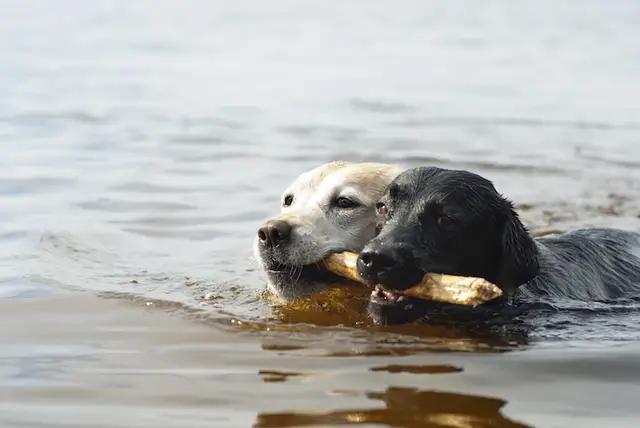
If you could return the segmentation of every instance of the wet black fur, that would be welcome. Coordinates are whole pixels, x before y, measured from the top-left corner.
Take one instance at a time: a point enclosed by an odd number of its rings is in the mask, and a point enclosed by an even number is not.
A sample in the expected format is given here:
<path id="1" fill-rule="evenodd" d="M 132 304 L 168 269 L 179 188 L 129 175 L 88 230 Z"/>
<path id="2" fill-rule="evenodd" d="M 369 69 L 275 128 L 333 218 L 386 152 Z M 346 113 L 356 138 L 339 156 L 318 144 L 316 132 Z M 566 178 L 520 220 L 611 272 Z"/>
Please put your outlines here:
<path id="1" fill-rule="evenodd" d="M 435 313 L 470 313 L 491 316 L 518 305 L 520 301 L 539 298 L 552 299 L 572 299 L 586 301 L 603 301 L 638 295 L 640 291 L 640 234 L 616 229 L 584 229 L 558 236 L 533 239 L 520 221 L 511 202 L 499 194 L 489 180 L 471 172 L 427 167 L 421 167 L 404 172 L 392 182 L 381 200 L 389 211 L 388 219 L 380 218 L 380 234 L 366 246 L 362 254 L 368 253 L 375 259 L 370 269 L 359 263 L 360 274 L 371 283 L 380 283 L 392 289 L 402 289 L 411 285 L 426 272 L 433 272 L 482 277 L 498 285 L 504 292 L 504 299 L 473 311 L 469 309 L 412 300 L 399 305 L 372 300 L 370 307 L 373 317 L 380 322 L 404 322 Z"/>

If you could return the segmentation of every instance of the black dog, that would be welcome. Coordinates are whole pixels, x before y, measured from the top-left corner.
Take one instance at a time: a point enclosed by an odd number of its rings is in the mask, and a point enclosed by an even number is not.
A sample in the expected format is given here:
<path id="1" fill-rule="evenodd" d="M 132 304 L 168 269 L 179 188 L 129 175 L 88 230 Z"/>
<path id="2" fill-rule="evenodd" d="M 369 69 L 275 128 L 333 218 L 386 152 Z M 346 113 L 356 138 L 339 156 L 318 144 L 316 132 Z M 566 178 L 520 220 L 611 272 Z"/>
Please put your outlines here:
<path id="1" fill-rule="evenodd" d="M 604 301 L 637 294 L 640 289 L 640 234 L 612 229 L 584 229 L 558 236 L 532 239 L 514 211 L 512 203 L 498 193 L 490 181 L 472 172 L 423 167 L 405 171 L 392 182 L 377 206 L 380 234 L 363 249 L 358 262 L 358 272 L 368 283 L 383 285 L 372 293 L 371 307 L 384 308 L 386 315 L 381 322 L 405 322 L 433 312 L 460 311 L 454 305 L 432 304 L 402 297 L 384 289 L 404 289 L 417 282 L 425 272 L 432 272 L 481 277 L 493 282 L 503 290 L 504 298 L 483 308 L 492 314 L 503 311 L 504 305 L 511 306 L 526 296 L 573 299 L 585 301 Z"/>

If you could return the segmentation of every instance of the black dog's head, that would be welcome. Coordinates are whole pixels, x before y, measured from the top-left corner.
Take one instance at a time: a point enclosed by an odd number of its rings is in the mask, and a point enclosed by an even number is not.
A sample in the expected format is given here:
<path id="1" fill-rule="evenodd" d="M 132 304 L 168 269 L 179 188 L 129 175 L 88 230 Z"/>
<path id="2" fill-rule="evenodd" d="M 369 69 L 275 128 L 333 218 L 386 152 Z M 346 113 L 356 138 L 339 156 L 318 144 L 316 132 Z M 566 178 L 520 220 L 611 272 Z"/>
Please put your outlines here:
<path id="1" fill-rule="evenodd" d="M 377 206 L 380 234 L 369 242 L 361 253 L 358 263 L 359 274 L 370 284 L 380 284 L 387 289 L 405 289 L 416 283 L 427 272 L 445 273 L 466 276 L 482 277 L 496 284 L 508 294 L 533 277 L 538 270 L 537 253 L 535 244 L 518 218 L 511 203 L 497 192 L 491 182 L 476 174 L 465 171 L 449 170 L 431 167 L 422 167 L 409 170 L 398 176 L 390 185 Z"/>

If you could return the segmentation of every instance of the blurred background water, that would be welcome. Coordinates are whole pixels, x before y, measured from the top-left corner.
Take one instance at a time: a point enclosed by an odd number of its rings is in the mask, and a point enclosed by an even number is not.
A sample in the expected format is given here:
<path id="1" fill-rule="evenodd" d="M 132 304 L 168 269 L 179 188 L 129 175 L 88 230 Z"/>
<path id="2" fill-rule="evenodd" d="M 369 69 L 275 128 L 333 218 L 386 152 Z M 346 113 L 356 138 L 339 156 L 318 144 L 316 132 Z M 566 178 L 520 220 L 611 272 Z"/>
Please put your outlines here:
<path id="1" fill-rule="evenodd" d="M 259 222 L 278 211 L 280 193 L 298 173 L 331 159 L 367 160 L 471 169 L 491 178 L 501 192 L 515 200 L 527 225 L 538 234 L 589 226 L 606 226 L 640 230 L 640 43 L 640 3 L 632 1 L 342 2 L 299 1 L 183 2 L 155 1 L 3 1 L 0 31 L 0 317 L 1 422 L 7 426 L 275 426 L 394 423 L 398 426 L 463 426 L 525 424 L 564 426 L 579 420 L 582 426 L 632 426 L 638 415 L 632 396 L 638 393 L 639 320 L 634 301 L 580 307 L 577 313 L 558 313 L 529 334 L 525 344 L 482 338 L 452 330 L 388 331 L 296 323 L 278 317 L 258 295 L 264 285 L 250 250 Z M 435 376 L 366 370 L 372 365 L 407 364 L 421 368 L 425 361 L 453 365 L 461 370 Z M 440 413 L 461 415 L 472 425 L 454 425 Z M 438 390 L 479 395 L 452 398 Z M 379 405 L 386 402 L 384 415 L 365 410 Z M 293 414 L 312 410 L 324 415 Z M 412 412 L 421 420 L 402 419 Z M 498 414 L 503 399 L 510 404 Z"/>

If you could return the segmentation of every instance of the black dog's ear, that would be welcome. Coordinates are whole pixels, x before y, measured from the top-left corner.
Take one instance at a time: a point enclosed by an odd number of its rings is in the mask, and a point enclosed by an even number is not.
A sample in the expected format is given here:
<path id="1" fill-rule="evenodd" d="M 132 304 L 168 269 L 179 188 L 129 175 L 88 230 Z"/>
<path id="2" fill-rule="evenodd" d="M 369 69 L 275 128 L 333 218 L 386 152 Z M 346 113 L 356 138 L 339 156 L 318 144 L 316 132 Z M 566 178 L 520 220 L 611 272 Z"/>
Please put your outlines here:
<path id="1" fill-rule="evenodd" d="M 503 229 L 500 246 L 501 248 L 501 254 L 498 267 L 498 285 L 505 291 L 510 292 L 531 279 L 537 274 L 539 266 L 537 248 L 534 241 L 530 236 L 524 225 L 520 221 L 517 214 L 514 210 L 511 202 L 505 200 L 508 206 L 506 210 Z"/>

